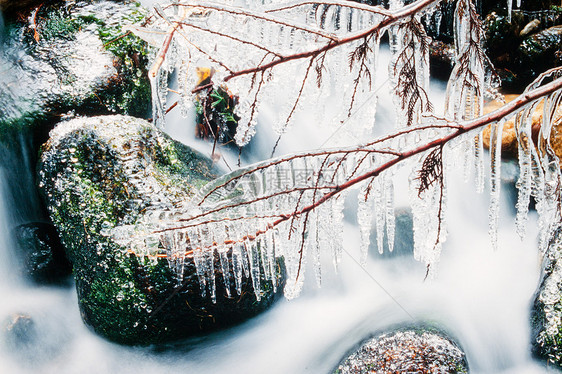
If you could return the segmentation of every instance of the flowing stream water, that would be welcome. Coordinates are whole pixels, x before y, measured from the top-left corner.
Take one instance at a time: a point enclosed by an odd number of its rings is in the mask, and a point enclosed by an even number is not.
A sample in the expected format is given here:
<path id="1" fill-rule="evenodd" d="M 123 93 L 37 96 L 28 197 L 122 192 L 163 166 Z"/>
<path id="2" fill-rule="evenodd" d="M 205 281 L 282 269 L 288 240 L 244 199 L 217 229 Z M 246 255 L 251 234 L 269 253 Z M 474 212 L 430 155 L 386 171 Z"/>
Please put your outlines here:
<path id="1" fill-rule="evenodd" d="M 355 222 L 354 209 L 346 209 L 345 244 L 343 262 L 337 275 L 328 264 L 324 269 L 322 288 L 317 288 L 313 276 L 308 276 L 302 295 L 293 301 L 281 300 L 265 313 L 233 328 L 188 340 L 167 349 L 133 348 L 116 345 L 93 334 L 81 321 L 75 288 L 70 284 L 56 287 L 32 285 L 24 279 L 18 267 L 11 235 L 14 225 L 36 219 L 38 202 L 33 185 L 34 164 L 22 156 L 28 146 L 26 139 L 13 139 L 14 147 L 0 151 L 0 320 L 4 324 L 17 314 L 27 315 L 33 319 L 33 339 L 27 344 L 16 346 L 4 337 L 0 337 L 0 373 L 209 373 L 330 373 L 347 353 L 363 340 L 375 333 L 400 323 L 431 322 L 448 331 L 466 352 L 472 373 L 544 373 L 548 370 L 532 360 L 530 353 L 529 308 L 539 279 L 540 263 L 537 252 L 536 217 L 531 213 L 527 237 L 523 242 L 515 235 L 513 203 L 505 192 L 502 201 L 498 251 L 493 251 L 488 235 L 488 196 L 476 194 L 472 185 L 462 183 L 462 172 L 451 181 L 448 212 L 449 234 L 435 279 L 424 280 L 426 269 L 409 255 L 385 258 L 370 255 L 365 268 L 359 265 L 359 231 Z M 304 119 L 283 137 L 278 154 L 322 147 L 328 138 L 347 138 L 341 132 L 329 133 Z M 248 162 L 267 158 L 276 139 L 267 128 L 267 115 L 263 113 Z M 172 112 L 166 129 L 171 135 L 209 154 L 209 146 L 193 139 L 193 128 Z M 381 89 L 377 124 L 378 128 L 389 128 L 393 121 L 389 96 Z M 397 175 L 396 206 L 407 205 L 407 180 Z M 444 86 L 440 83 L 434 83 L 434 98 L 442 98 Z"/>

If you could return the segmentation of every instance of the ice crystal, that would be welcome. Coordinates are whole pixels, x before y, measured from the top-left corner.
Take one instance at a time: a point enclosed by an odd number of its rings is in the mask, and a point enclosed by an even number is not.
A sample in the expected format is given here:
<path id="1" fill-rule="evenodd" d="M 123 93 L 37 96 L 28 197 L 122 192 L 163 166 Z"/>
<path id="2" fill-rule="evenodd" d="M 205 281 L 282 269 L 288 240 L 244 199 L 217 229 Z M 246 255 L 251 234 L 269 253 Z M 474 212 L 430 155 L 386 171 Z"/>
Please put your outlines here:
<path id="1" fill-rule="evenodd" d="M 275 64 L 291 55 L 316 50 L 328 45 L 338 38 L 344 38 L 366 30 L 371 25 L 378 23 L 382 17 L 379 8 L 355 4 L 348 5 L 329 1 L 318 3 L 289 3 L 257 9 L 257 3 L 249 1 L 244 6 L 235 6 L 227 1 L 214 3 L 198 2 L 178 2 L 157 6 L 152 24 L 142 27 L 128 28 L 161 49 L 158 55 L 166 58 L 156 60 L 154 75 L 151 79 L 155 101 L 154 118 L 157 125 L 163 125 L 170 72 L 177 71 L 182 108 L 188 106 L 198 85 L 196 70 L 201 67 L 213 67 L 212 84 L 224 87 L 240 100 L 235 109 L 239 119 L 235 140 L 239 146 L 246 145 L 253 137 L 262 107 L 275 107 L 273 122 L 279 135 L 285 133 L 297 117 L 309 108 L 325 105 L 325 111 L 319 111 L 318 122 L 336 126 L 353 113 L 357 123 L 368 130 L 373 125 L 375 105 L 373 91 L 374 67 L 380 37 L 376 33 L 335 48 L 332 53 L 318 53 L 308 59 L 298 59 L 267 69 L 259 69 L 251 73 L 243 73 L 249 69 Z M 162 35 L 162 29 L 172 38 L 155 38 L 154 34 Z M 347 75 L 340 72 L 348 70 L 355 79 L 350 81 Z M 360 111 L 351 111 L 355 107 L 362 107 Z M 278 77 L 292 77 L 288 81 Z M 350 56 L 356 56 L 351 65 Z"/>
<path id="2" fill-rule="evenodd" d="M 453 151 L 464 150 L 467 178 L 473 168 L 478 192 L 484 191 L 486 170 L 491 172 L 490 234 L 496 247 L 500 189 L 502 121 L 492 124 L 490 167 L 485 162 L 482 133 L 472 131 L 448 145 L 434 142 L 452 136 L 463 124 L 483 115 L 483 94 L 493 83 L 489 62 L 482 50 L 482 25 L 472 0 L 458 0 L 455 15 L 455 64 L 447 89 L 444 115 L 435 113 L 428 96 L 428 39 L 420 21 L 422 16 L 431 17 L 432 8 L 402 17 L 391 18 L 405 9 L 401 0 L 391 0 L 389 10 L 357 3 L 328 0 L 319 2 L 223 1 L 213 3 L 202 1 L 168 3 L 157 8 L 148 24 L 129 29 L 160 48 L 152 72 L 155 123 L 161 126 L 165 118 L 170 77 L 177 76 L 181 110 L 187 111 L 201 83 L 196 72 L 203 67 L 212 72 L 209 83 L 237 98 L 236 113 L 239 118 L 235 141 L 243 147 L 256 133 L 263 108 L 275 108 L 272 120 L 276 134 L 283 135 L 298 118 L 313 110 L 317 122 L 329 125 L 349 121 L 358 138 L 365 139 L 374 121 L 377 101 L 374 82 L 381 33 L 389 31 L 392 60 L 389 68 L 400 128 L 394 134 L 363 144 L 283 156 L 238 169 L 205 185 L 191 200 L 162 208 L 135 225 L 119 227 L 113 233 L 113 238 L 136 254 L 148 256 L 164 248 L 170 265 L 182 280 L 185 258 L 193 258 L 203 295 L 216 300 L 216 282 L 223 282 L 228 292 L 241 294 L 242 277 L 251 278 L 258 300 L 263 279 L 271 281 L 276 289 L 280 261 L 284 263 L 286 278 L 284 289 L 286 298 L 297 297 L 302 290 L 307 262 L 312 262 L 316 283 L 322 282 L 321 251 L 331 253 L 336 271 L 342 259 L 344 204 L 349 187 L 359 187 L 358 215 L 361 261 L 366 262 L 373 224 L 377 235 L 377 247 L 382 253 L 384 235 L 393 250 L 395 222 L 393 182 L 396 164 L 410 167 L 409 185 L 414 227 L 414 257 L 425 264 L 430 275 L 436 270 L 446 233 L 447 178 Z M 519 110 L 514 118 L 522 172 L 518 180 L 517 231 L 523 236 L 530 198 L 534 196 L 539 216 L 541 248 L 545 248 L 560 213 L 560 170 L 549 140 L 560 93 L 554 92 L 543 100 L 543 123 L 537 147 L 532 146 L 530 116 L 536 101 Z M 547 73 L 530 86 L 529 91 L 560 75 L 559 70 Z M 369 31 L 381 21 L 389 22 L 385 28 Z"/>
<path id="3" fill-rule="evenodd" d="M 490 180 L 490 198 L 489 221 L 489 231 L 492 242 L 492 245 L 496 250 L 498 245 L 497 240 L 497 235 L 499 215 L 499 211 L 501 184 L 501 155 L 502 133 L 504 121 L 492 124 L 492 129 L 490 137 L 490 150 L 491 162 L 490 169 L 491 173 Z"/>
<path id="4" fill-rule="evenodd" d="M 436 126 L 400 136 L 404 140 L 388 139 L 354 148 L 299 154 L 267 161 L 234 171 L 206 185 L 193 199 L 173 208 L 164 209 L 165 214 L 154 214 L 136 225 L 120 227 L 113 235 L 116 240 L 139 255 L 151 256 L 155 251 L 150 248 L 165 248 L 176 272 L 183 271 L 183 258 L 193 257 L 203 294 L 214 300 L 216 281 L 223 282 L 228 289 L 231 282 L 239 293 L 243 272 L 251 278 L 258 298 L 261 278 L 275 282 L 278 259 L 283 258 L 287 275 L 285 294 L 289 299 L 298 295 L 302 289 L 306 260 L 312 258 L 317 283 L 321 283 L 320 249 L 332 252 L 336 268 L 341 260 L 343 244 L 343 208 L 347 190 L 339 191 L 341 186 L 391 162 L 397 157 L 392 148 L 400 144 L 405 152 L 437 136 L 445 136 L 455 130 L 447 127 Z M 384 173 L 380 176 L 366 180 L 361 193 L 360 219 L 362 236 L 362 258 L 364 262 L 369 243 L 370 223 L 374 215 L 378 239 L 384 237 L 384 228 L 389 239 L 393 238 L 394 225 L 393 200 L 392 173 Z M 423 194 L 424 198 L 416 203 L 418 239 L 421 227 L 431 232 L 443 223 L 434 219 L 437 215 L 434 208 L 443 188 L 436 186 Z M 438 238 L 433 238 L 429 243 L 424 239 L 416 256 L 429 264 L 437 260 L 440 247 L 433 246 Z M 216 280 L 213 258 L 219 257 L 222 275 Z M 232 250 L 232 259 L 224 254 Z M 440 239 L 445 239 L 442 231 Z"/>

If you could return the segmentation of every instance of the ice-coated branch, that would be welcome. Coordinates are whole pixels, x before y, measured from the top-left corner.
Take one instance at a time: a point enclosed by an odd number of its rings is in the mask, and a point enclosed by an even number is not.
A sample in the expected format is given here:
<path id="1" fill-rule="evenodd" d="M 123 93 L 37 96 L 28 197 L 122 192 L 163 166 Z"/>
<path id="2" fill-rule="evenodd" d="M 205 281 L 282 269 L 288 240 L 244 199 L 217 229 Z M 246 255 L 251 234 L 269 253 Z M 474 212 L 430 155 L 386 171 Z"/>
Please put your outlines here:
<path id="1" fill-rule="evenodd" d="M 211 274 L 213 256 L 247 262 L 254 283 L 258 283 L 261 275 L 273 281 L 276 261 L 282 257 L 287 270 L 286 296 L 291 299 L 301 291 L 307 254 L 312 252 L 318 283 L 320 278 L 319 248 L 332 253 L 335 267 L 341 259 L 343 236 L 343 205 L 347 192 L 353 188 L 359 188 L 358 221 L 360 225 L 362 261 L 366 258 L 372 221 L 375 221 L 379 251 L 383 249 L 382 240 L 385 228 L 389 241 L 394 237 L 393 176 L 398 165 L 411 166 L 410 187 L 414 220 L 414 256 L 432 270 L 439 259 L 441 244 L 446 238 L 445 216 L 447 189 L 447 160 L 456 144 L 463 143 L 468 154 L 481 161 L 481 129 L 493 125 L 491 181 L 490 231 L 493 243 L 497 228 L 502 121 L 515 115 L 523 170 L 529 171 L 522 176 L 518 220 L 522 222 L 525 202 L 534 194 L 545 238 L 549 222 L 561 219 L 560 176 L 557 160 L 548 147 L 553 111 L 562 99 L 562 80 L 556 71 L 534 83 L 520 97 L 492 113 L 482 115 L 482 96 L 486 88 L 488 61 L 481 48 L 482 32 L 480 19 L 471 0 L 459 0 L 456 15 L 456 63 L 447 91 L 445 116 L 440 117 L 434 113 L 426 91 L 428 78 L 427 37 L 419 20 L 421 13 L 440 1 L 421 0 L 389 10 L 360 4 L 328 0 L 285 3 L 264 9 L 253 6 L 250 0 L 245 8 L 201 1 L 188 3 L 178 2 L 157 9 L 153 28 L 132 30 L 148 39 L 158 34 L 160 50 L 154 68 L 155 111 L 163 112 L 168 73 L 177 72 L 181 95 L 180 106 L 186 106 L 195 99 L 196 85 L 193 72 L 201 65 L 215 67 L 214 84 L 238 97 L 237 114 L 240 118 L 235 139 L 240 146 L 246 145 L 254 134 L 260 107 L 265 103 L 274 107 L 278 117 L 273 119 L 280 137 L 302 108 L 316 108 L 318 122 L 341 121 L 339 110 L 343 109 L 345 120 L 351 116 L 353 107 L 363 108 L 351 121 L 371 126 L 375 117 L 376 99 L 371 87 L 380 37 L 390 27 L 400 33 L 400 43 L 394 46 L 394 85 L 406 122 L 417 126 L 403 128 L 365 144 L 298 154 L 269 160 L 232 172 L 211 182 L 177 210 L 147 216 L 135 226 L 119 228 L 119 242 L 138 255 L 166 258 L 181 271 L 183 258 L 193 258 L 199 274 Z M 545 102 L 543 130 L 538 151 L 530 142 L 529 109 L 541 100 Z M 483 184 L 483 166 L 476 171 Z M 202 286 L 215 284 L 214 279 L 202 282 Z"/>
<path id="2" fill-rule="evenodd" d="M 485 126 L 500 122 L 507 117 L 519 114 L 538 101 L 560 96 L 562 91 L 562 77 L 551 82 L 532 88 L 514 100 L 493 112 L 468 121 L 454 122 L 431 118 L 428 125 L 401 130 L 360 147 L 328 151 L 310 152 L 268 161 L 233 172 L 208 184 L 185 206 L 169 214 L 166 220 L 154 220 L 119 230 L 129 230 L 124 236 L 121 232 L 122 243 L 138 255 L 173 259 L 174 264 L 186 258 L 210 251 L 219 255 L 234 250 L 243 254 L 249 251 L 269 253 L 260 264 L 263 273 L 272 267 L 277 258 L 282 257 L 286 263 L 289 279 L 285 291 L 288 298 L 299 294 L 304 275 L 302 271 L 307 252 L 317 247 L 325 247 L 333 252 L 336 265 L 341 255 L 342 205 L 346 194 L 352 187 L 363 186 L 360 193 L 362 204 L 387 201 L 384 176 L 400 163 L 423 157 L 424 163 L 415 163 L 418 184 L 417 195 L 435 193 L 436 215 L 438 219 L 428 237 L 427 248 L 420 250 L 418 256 L 430 269 L 438 258 L 442 227 L 444 169 L 441 160 L 449 143 L 463 136 L 469 141 Z M 167 246 L 175 235 L 187 240 L 172 248 Z M 144 240 L 163 244 L 149 247 L 140 245 Z M 385 215 L 375 210 L 379 223 Z M 151 252 L 137 252 L 142 248 Z"/>
<path id="3" fill-rule="evenodd" d="M 368 29 L 345 38 L 339 38 L 331 40 L 322 47 L 304 52 L 283 56 L 270 62 L 270 63 L 238 71 L 226 76 L 225 82 L 236 77 L 261 71 L 266 71 L 280 64 L 286 63 L 293 60 L 312 58 L 316 57 L 323 53 L 331 50 L 339 46 L 363 39 L 375 34 L 380 33 L 386 28 L 398 22 L 419 12 L 433 4 L 438 2 L 438 0 L 418 0 L 410 5 L 394 13 L 388 12 L 376 12 L 385 16 L 378 24 L 374 25 Z"/>
<path id="4" fill-rule="evenodd" d="M 193 103 L 197 83 L 193 71 L 196 67 L 211 65 L 216 67 L 213 84 L 226 88 L 241 100 L 235 109 L 239 117 L 236 141 L 239 146 L 247 144 L 254 134 L 260 108 L 266 103 L 277 106 L 276 130 L 281 137 L 304 106 L 313 105 L 314 97 L 331 96 L 339 103 L 324 113 L 326 118 L 318 121 L 336 124 L 352 115 L 354 107 L 366 107 L 370 109 L 361 111 L 364 120 L 358 120 L 367 130 L 372 126 L 377 97 L 370 97 L 380 38 L 387 28 L 414 16 L 437 4 L 440 0 L 418 0 L 409 5 L 390 11 L 379 6 L 337 1 L 300 1 L 267 7 L 255 7 L 250 1 L 244 8 L 201 0 L 189 2 L 176 1 L 156 8 L 149 24 L 142 27 L 131 27 L 129 30 L 160 48 L 150 72 L 155 100 L 153 117 L 157 126 L 163 126 L 165 109 L 165 90 L 170 72 L 179 71 L 178 81 L 182 81 L 180 105 L 182 112 Z M 296 99 L 289 99 L 290 105 L 274 99 L 276 75 L 293 76 L 294 88 L 283 88 Z M 355 58 L 349 72 L 329 71 L 333 65 L 341 66 L 356 51 L 366 52 Z M 352 87 L 344 89 L 345 74 L 351 75 Z M 311 83 L 310 74 L 316 72 L 316 90 Z M 323 75 L 331 75 L 330 79 L 323 79 Z M 424 94 L 423 89 L 414 91 Z M 415 97 L 409 104 L 416 102 Z"/>

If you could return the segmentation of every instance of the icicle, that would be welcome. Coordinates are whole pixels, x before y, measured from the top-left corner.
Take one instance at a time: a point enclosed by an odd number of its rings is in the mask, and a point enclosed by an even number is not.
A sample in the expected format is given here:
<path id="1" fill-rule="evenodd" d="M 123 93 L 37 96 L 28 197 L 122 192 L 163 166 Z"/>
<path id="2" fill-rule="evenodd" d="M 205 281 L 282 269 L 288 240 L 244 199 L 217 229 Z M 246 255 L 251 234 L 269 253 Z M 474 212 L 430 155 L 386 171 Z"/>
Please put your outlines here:
<path id="1" fill-rule="evenodd" d="M 287 246 L 284 252 L 284 257 L 287 274 L 284 290 L 284 294 L 287 299 L 292 299 L 298 296 L 302 289 L 304 283 L 307 247 L 307 240 L 303 243 L 301 241 L 302 230 L 304 230 L 303 223 L 300 218 L 296 218 L 292 225 L 294 229 L 293 236 L 289 239 L 289 232 L 291 224 L 286 225 L 279 240 L 286 242 L 280 245 Z M 300 247 L 302 243 L 304 246 Z"/>
<path id="2" fill-rule="evenodd" d="M 386 232 L 389 252 L 393 252 L 394 247 L 395 235 L 395 221 L 394 198 L 394 194 L 393 173 L 390 171 L 389 175 L 385 175 L 385 185 L 384 190 L 386 193 L 385 200 L 386 198 Z"/>
<path id="3" fill-rule="evenodd" d="M 261 266 L 263 270 L 263 273 L 265 280 L 271 280 L 272 278 L 271 269 L 269 265 L 268 253 L 263 239 L 261 236 L 256 239 L 256 247 L 259 253 L 261 261 Z"/>
<path id="4" fill-rule="evenodd" d="M 201 248 L 195 248 L 193 252 L 195 266 L 197 275 L 199 280 L 201 295 L 204 299 L 206 296 L 207 286 L 207 282 L 206 273 L 207 275 L 206 263 L 205 263 Z"/>
<path id="5" fill-rule="evenodd" d="M 475 151 L 474 155 L 475 165 L 475 184 L 477 193 L 483 193 L 484 189 L 484 161 L 483 140 L 483 136 L 481 131 L 475 139 Z"/>
<path id="6" fill-rule="evenodd" d="M 489 232 L 493 248 L 497 249 L 498 245 L 497 236 L 499 217 L 500 194 L 501 184 L 501 155 L 502 133 L 504 121 L 502 121 L 491 125 L 490 144 L 491 171 L 490 182 L 490 194 L 489 223 Z"/>
<path id="7" fill-rule="evenodd" d="M 213 248 L 204 250 L 205 255 L 206 269 L 207 274 L 206 275 L 207 280 L 209 288 L 210 297 L 213 304 L 216 303 L 216 281 L 214 265 L 214 254 L 215 250 Z"/>
<path id="8" fill-rule="evenodd" d="M 257 124 L 257 114 L 255 111 L 257 104 L 255 105 L 247 100 L 235 107 L 235 112 L 240 118 L 237 128 L 236 132 L 235 137 L 236 144 L 240 147 L 247 145 L 255 134 L 256 131 L 255 128 Z M 250 110 L 252 113 L 250 114 Z"/>
<path id="9" fill-rule="evenodd" d="M 435 29 L 436 37 L 439 37 L 440 35 L 440 31 L 442 19 L 442 9 L 440 8 L 436 10 L 434 14 L 435 25 Z"/>
<path id="10" fill-rule="evenodd" d="M 167 83 L 167 72 L 159 71 L 155 77 L 149 76 L 150 80 L 153 102 L 152 101 L 153 111 L 153 124 L 159 128 L 163 128 L 165 114 L 165 110 L 164 106 L 165 102 L 165 98 L 162 97 L 162 89 L 161 85 L 165 82 Z M 166 79 L 162 79 L 163 74 L 166 78 Z"/>
<path id="11" fill-rule="evenodd" d="M 335 271 L 338 272 L 338 266 L 341 261 L 343 249 L 343 217 L 344 219 L 343 211 L 346 193 L 342 191 L 338 196 L 334 197 L 331 205 L 332 207 L 331 221 L 332 238 L 331 245 L 333 249 L 333 255 Z"/>
<path id="12" fill-rule="evenodd" d="M 227 296 L 229 298 L 231 297 L 230 282 L 230 271 L 228 263 L 228 259 L 226 249 L 222 248 L 224 249 L 222 249 L 218 251 L 220 259 L 221 268 L 221 272 Z"/>
<path id="13" fill-rule="evenodd" d="M 266 235 L 266 239 L 265 237 L 266 246 L 265 250 L 267 251 L 267 263 L 263 266 L 267 266 L 271 275 L 271 280 L 274 292 L 278 291 L 277 290 L 277 269 L 275 247 L 274 236 L 272 228 L 267 230 Z"/>
<path id="14" fill-rule="evenodd" d="M 508 15 L 507 22 L 510 23 L 511 23 L 512 15 L 512 10 L 513 0 L 507 0 L 507 17 Z"/>
<path id="15" fill-rule="evenodd" d="M 236 291 L 238 295 L 241 295 L 242 275 L 243 270 L 242 269 L 242 261 L 243 263 L 242 257 L 243 255 L 241 249 L 241 245 L 237 244 L 232 247 L 232 265 L 233 273 L 235 284 Z"/>
<path id="16" fill-rule="evenodd" d="M 374 178 L 372 178 L 363 183 L 358 196 L 358 201 L 357 218 L 360 231 L 361 240 L 360 245 L 360 262 L 363 266 L 366 263 L 367 255 L 370 243 L 370 238 L 372 223 L 372 213 L 374 209 L 374 185 L 376 182 Z"/>
<path id="17" fill-rule="evenodd" d="M 374 181 L 373 185 L 374 205 L 375 225 L 377 236 L 377 245 L 378 251 L 381 255 L 383 252 L 384 235 L 385 221 L 385 215 L 386 211 L 385 194 L 383 182 L 381 176 Z"/>
<path id="18" fill-rule="evenodd" d="M 390 51 L 392 55 L 394 55 L 399 52 L 402 48 L 401 39 L 401 35 L 399 32 L 399 26 L 391 26 L 389 29 L 389 41 Z M 403 0 L 391 0 L 389 3 L 390 10 L 395 10 L 404 6 Z"/>
<path id="19" fill-rule="evenodd" d="M 249 256 L 248 252 L 247 247 L 244 243 L 238 245 L 240 249 L 241 256 L 241 260 L 242 268 L 244 272 L 244 276 L 247 278 L 250 278 L 250 273 Z"/>
<path id="20" fill-rule="evenodd" d="M 530 147 L 534 147 L 530 131 L 530 115 L 531 111 L 528 108 L 520 117 L 518 121 L 524 125 L 516 126 L 517 136 L 519 168 L 519 177 L 516 185 L 518 192 L 518 199 L 516 205 L 517 212 L 516 217 L 516 231 L 522 240 L 525 236 L 530 200 L 532 189 L 532 167 Z"/>
<path id="21" fill-rule="evenodd" d="M 476 141 L 472 136 L 464 140 L 464 151 L 462 152 L 464 156 L 463 169 L 463 179 L 465 183 L 469 182 L 475 163 L 475 145 Z"/>
<path id="22" fill-rule="evenodd" d="M 314 223 L 314 237 L 311 241 L 313 261 L 316 282 L 318 287 L 321 287 L 322 281 L 322 273 L 320 252 L 321 250 L 321 239 L 320 241 L 321 234 L 320 219 L 320 215 L 318 211 L 314 211 L 312 216 L 312 220 Z"/>
<path id="23" fill-rule="evenodd" d="M 256 245 L 255 241 L 245 241 L 244 246 L 248 255 L 248 259 L 250 270 L 250 274 L 256 298 L 259 302 L 261 299 L 261 276 L 259 260 L 259 254 L 255 252 L 257 252 Z"/>

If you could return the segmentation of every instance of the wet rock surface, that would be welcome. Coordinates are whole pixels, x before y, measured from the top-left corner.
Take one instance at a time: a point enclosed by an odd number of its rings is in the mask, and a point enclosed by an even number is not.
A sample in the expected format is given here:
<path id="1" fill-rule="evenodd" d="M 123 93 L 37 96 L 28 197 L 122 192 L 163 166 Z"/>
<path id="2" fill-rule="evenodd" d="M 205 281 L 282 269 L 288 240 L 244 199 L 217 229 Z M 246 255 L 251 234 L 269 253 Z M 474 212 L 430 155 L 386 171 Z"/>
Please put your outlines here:
<path id="1" fill-rule="evenodd" d="M 123 36 L 121 26 L 142 20 L 146 14 L 138 4 L 122 2 L 102 1 L 78 1 L 74 2 L 57 2 L 51 5 L 44 3 L 30 13 L 6 22 L 4 36 L 0 50 L 0 62 L 2 69 L 0 76 L 0 129 L 5 132 L 10 130 L 17 131 L 22 127 L 29 126 L 37 128 L 38 143 L 45 140 L 49 127 L 65 115 L 85 114 L 89 115 L 118 113 L 145 116 L 150 109 L 150 89 L 146 71 L 149 50 L 145 43 L 131 35 Z"/>
<path id="2" fill-rule="evenodd" d="M 562 59 L 560 46 L 562 39 L 560 26 L 562 22 L 562 8 L 546 5 L 542 8 L 533 7 L 529 6 L 522 10 L 513 10 L 510 20 L 505 11 L 494 11 L 486 15 L 484 22 L 484 26 L 486 34 L 485 43 L 485 49 L 501 79 L 503 88 L 510 91 L 520 92 L 542 72 L 556 66 L 560 66 Z"/>
<path id="3" fill-rule="evenodd" d="M 518 156 L 517 136 L 515 126 L 515 120 L 513 117 L 505 121 L 502 132 L 502 146 L 501 150 L 503 158 L 510 159 L 516 159 Z M 562 105 L 558 105 L 551 119 L 552 123 L 552 128 L 550 136 L 550 143 L 557 157 L 562 160 Z M 536 146 L 537 140 L 539 135 L 539 131 L 543 125 L 544 107 L 544 102 L 542 101 L 534 107 L 531 116 L 531 122 L 532 140 Z M 499 108 L 505 104 L 496 100 L 486 105 L 484 109 L 485 114 L 489 113 Z M 483 130 L 483 144 L 485 148 L 489 149 L 490 145 L 490 139 L 491 127 L 489 126 Z M 520 95 L 505 95 L 504 97 L 506 102 L 510 102 Z"/>
<path id="4" fill-rule="evenodd" d="M 533 348 L 533 354 L 551 364 L 562 368 L 562 301 L 561 297 L 562 293 L 562 263 L 561 259 L 562 251 L 562 228 L 558 228 L 554 233 L 548 247 L 544 260 L 543 275 L 532 306 L 531 317 L 532 335 L 531 339 Z"/>
<path id="5" fill-rule="evenodd" d="M 342 362 L 334 372 L 336 374 L 398 373 L 468 373 L 468 366 L 464 352 L 449 338 L 443 334 L 432 329 L 418 328 L 405 328 L 382 334 L 365 342 L 353 353 Z"/>
<path id="6" fill-rule="evenodd" d="M 240 296 L 234 291 L 228 297 L 223 283 L 216 281 L 216 303 L 212 302 L 209 294 L 203 297 L 192 257 L 185 257 L 182 281 L 178 280 L 162 248 L 155 248 L 154 256 L 139 256 L 134 252 L 117 244 L 110 232 L 117 226 L 133 225 L 148 216 L 152 217 L 189 199 L 196 190 L 217 174 L 210 161 L 183 145 L 172 140 L 145 121 L 123 116 L 109 116 L 74 120 L 60 124 L 51 132 L 51 138 L 44 148 L 40 165 L 40 187 L 45 197 L 51 217 L 59 232 L 73 266 L 80 307 L 84 321 L 100 334 L 114 341 L 127 344 L 142 345 L 168 342 L 242 321 L 266 309 L 276 298 L 271 282 L 262 278 L 260 288 L 261 300 L 257 302 L 250 279 L 244 277 Z M 215 269 L 222 268 L 215 262 Z"/>
<path id="7" fill-rule="evenodd" d="M 43 222 L 33 222 L 17 226 L 14 230 L 18 252 L 15 256 L 22 259 L 23 272 L 31 279 L 38 283 L 59 283 L 65 280 L 71 273 L 72 269 L 68 260 L 65 255 L 64 250 L 57 232 L 55 228 L 52 224 Z"/>

